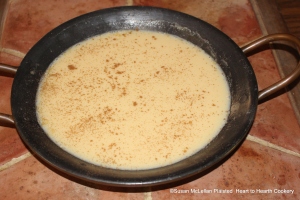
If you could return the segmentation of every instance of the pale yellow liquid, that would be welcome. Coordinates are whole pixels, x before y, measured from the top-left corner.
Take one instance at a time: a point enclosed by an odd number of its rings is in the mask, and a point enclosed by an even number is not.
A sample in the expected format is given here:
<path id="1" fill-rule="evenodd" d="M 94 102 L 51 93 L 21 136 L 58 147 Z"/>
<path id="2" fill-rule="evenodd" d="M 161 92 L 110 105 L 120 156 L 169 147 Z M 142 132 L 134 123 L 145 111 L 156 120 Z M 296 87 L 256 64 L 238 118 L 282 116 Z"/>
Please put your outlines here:
<path id="1" fill-rule="evenodd" d="M 48 69 L 40 85 L 37 100 L 37 113 L 39 122 L 51 139 L 65 150 L 82 159 L 95 164 L 112 168 L 133 170 L 154 168 L 168 165 L 179 161 L 195 153 L 206 146 L 219 132 L 226 122 L 228 116 L 230 103 L 230 96 L 228 84 L 220 68 L 204 51 L 190 43 L 171 35 L 156 32 L 138 31 L 121 31 L 101 35 L 91 38 L 72 47 L 55 60 Z"/>

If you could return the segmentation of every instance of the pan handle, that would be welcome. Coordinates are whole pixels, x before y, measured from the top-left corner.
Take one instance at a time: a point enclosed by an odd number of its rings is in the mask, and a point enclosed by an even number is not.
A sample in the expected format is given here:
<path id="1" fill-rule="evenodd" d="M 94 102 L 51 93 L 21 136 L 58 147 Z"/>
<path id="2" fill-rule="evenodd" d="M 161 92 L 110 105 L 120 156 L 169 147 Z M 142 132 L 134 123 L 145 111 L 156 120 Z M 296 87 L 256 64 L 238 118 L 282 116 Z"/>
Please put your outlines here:
<path id="1" fill-rule="evenodd" d="M 245 54 L 259 47 L 272 42 L 275 41 L 287 41 L 291 42 L 295 45 L 296 45 L 299 56 L 300 54 L 300 40 L 296 37 L 292 35 L 288 34 L 270 34 L 272 35 L 265 36 L 241 47 L 242 50 Z M 290 84 L 294 81 L 299 77 L 300 77 L 300 62 L 298 61 L 297 67 L 287 76 L 277 82 L 266 88 L 258 92 L 258 99 L 259 101 L 267 97 L 284 88 Z"/>
<path id="2" fill-rule="evenodd" d="M 12 115 L 1 113 L 0 114 L 0 126 L 11 127 L 15 127 L 14 124 L 14 120 L 12 116 Z"/>
<path id="3" fill-rule="evenodd" d="M 14 127 L 14 121 L 12 115 L 1 113 L 0 114 L 0 126 L 13 127 Z M 14 76 L 17 70 L 17 67 L 15 67 L 3 64 L 0 63 L 0 75 Z"/>
<path id="4" fill-rule="evenodd" d="M 11 66 L 4 64 L 0 63 L 0 74 L 3 73 L 3 74 L 7 74 L 13 76 L 14 76 L 18 68 L 18 67 Z"/>

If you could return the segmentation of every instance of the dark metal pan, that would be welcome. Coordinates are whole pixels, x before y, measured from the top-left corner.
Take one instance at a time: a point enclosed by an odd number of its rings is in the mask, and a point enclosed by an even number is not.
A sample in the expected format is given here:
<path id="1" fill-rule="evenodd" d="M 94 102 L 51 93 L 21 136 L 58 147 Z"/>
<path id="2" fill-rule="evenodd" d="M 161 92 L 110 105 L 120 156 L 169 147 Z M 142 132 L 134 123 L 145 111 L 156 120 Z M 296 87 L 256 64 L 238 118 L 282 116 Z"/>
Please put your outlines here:
<path id="1" fill-rule="evenodd" d="M 151 186 L 174 182 L 202 172 L 218 163 L 232 152 L 243 141 L 250 129 L 254 120 L 259 100 L 279 90 L 299 77 L 300 71 L 300 66 L 287 78 L 262 91 L 258 92 L 256 79 L 253 70 L 244 53 L 249 51 L 258 45 L 263 45 L 278 39 L 292 41 L 300 48 L 300 42 L 293 36 L 282 34 L 268 36 L 246 46 L 242 49 L 223 33 L 211 25 L 197 18 L 171 10 L 149 7 L 118 7 L 89 13 L 71 20 L 54 29 L 46 35 L 30 50 L 18 68 L 1 65 L 1 71 L 14 74 L 16 71 L 11 93 L 11 102 L 12 116 L 2 114 L 0 118 L 1 124 L 15 125 L 21 138 L 33 154 L 58 170 L 85 181 L 112 186 L 134 187 L 145 186 Z M 73 45 L 90 37 L 112 31 L 134 29 L 158 31 L 175 35 L 191 42 L 203 49 L 214 58 L 223 70 L 230 86 L 231 100 L 230 114 L 227 122 L 219 134 L 203 149 L 192 156 L 172 165 L 155 169 L 129 171 L 106 168 L 94 165 L 74 157 L 60 148 L 53 142 L 48 137 L 40 126 L 37 121 L 35 105 L 37 91 L 41 78 L 51 62 L 63 52 Z"/>

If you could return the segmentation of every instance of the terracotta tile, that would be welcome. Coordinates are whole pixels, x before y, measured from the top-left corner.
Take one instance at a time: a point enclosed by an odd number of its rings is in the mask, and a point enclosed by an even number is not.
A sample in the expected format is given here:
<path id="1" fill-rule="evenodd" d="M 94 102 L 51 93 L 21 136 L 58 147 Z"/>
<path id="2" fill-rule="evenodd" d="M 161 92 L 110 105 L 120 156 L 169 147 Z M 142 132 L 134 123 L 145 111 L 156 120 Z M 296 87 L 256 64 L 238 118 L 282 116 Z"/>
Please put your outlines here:
<path id="1" fill-rule="evenodd" d="M 74 1 L 70 0 L 63 1 L 55 0 L 36 1 L 34 4 L 29 0 L 16 0 L 14 1 L 10 1 L 8 15 L 5 23 L 2 41 L 3 47 L 20 51 L 26 53 L 39 39 L 53 28 L 70 19 L 83 14 L 100 9 L 117 6 L 126 5 L 126 0 L 107 0 L 103 1 L 97 0 L 90 0 L 82 1 L 78 0 Z"/>
<path id="2" fill-rule="evenodd" d="M 176 186 L 162 190 L 154 191 L 150 194 L 153 200 L 158 199 L 231 199 L 298 199 L 300 195 L 300 191 L 297 190 L 300 180 L 300 173 L 299 169 L 300 159 L 290 155 L 257 144 L 246 140 L 244 143 L 234 155 L 224 163 L 214 170 L 204 176 L 185 184 Z M 105 191 L 76 183 L 65 178 L 52 171 L 51 171 L 32 156 L 24 160 L 5 170 L 0 172 L 0 184 L 2 188 L 0 195 L 0 199 L 7 199 L 8 196 L 11 199 L 34 199 L 38 197 L 41 199 L 98 199 L 102 198 L 123 199 L 144 199 L 146 195 L 143 193 L 130 193 Z M 194 189 L 205 190 L 212 190 L 212 193 L 206 194 L 171 194 L 169 189 L 188 190 Z M 255 190 L 255 194 L 238 194 L 235 189 L 251 189 Z M 293 194 L 276 194 L 275 189 L 295 190 Z M 214 189 L 233 190 L 233 194 L 219 194 L 215 193 Z M 270 189 L 273 192 L 268 194 L 259 193 L 257 189 L 264 190 Z M 5 183 L 15 183 L 11 185 Z"/>
<path id="3" fill-rule="evenodd" d="M 9 77 L 6 77 L 0 76 L 0 83 L 1 87 L 0 94 L 1 98 L 0 99 L 0 112 L 7 113 L 7 114 L 11 114 L 10 99 L 12 83 L 13 83 L 13 78 Z"/>
<path id="4" fill-rule="evenodd" d="M 0 194 L 0 199 L 16 199 L 20 200 L 24 199 L 94 199 L 131 199 L 143 199 L 144 195 L 143 193 L 133 193 L 113 192 L 105 191 L 87 186 L 71 181 L 64 177 L 59 175 L 43 165 L 37 160 L 32 156 L 24 160 L 5 170 L 0 172 L 0 183 L 2 190 Z M 14 183 L 12 184 L 6 184 L 8 183 Z"/>
<path id="5" fill-rule="evenodd" d="M 164 1 L 156 0 L 133 0 L 133 5 L 152 6 L 161 7 L 175 10 L 189 14 L 207 22 L 214 26 L 218 28 L 222 31 L 227 34 L 239 44 L 241 44 L 256 38 L 261 35 L 260 29 L 251 6 L 247 0 L 235 0 L 231 1 L 223 0 L 213 1 L 191 0 L 184 1 L 178 0 L 162 0 Z"/>
<path id="6" fill-rule="evenodd" d="M 269 101 L 261 104 L 258 107 L 257 116 L 250 134 L 291 150 L 299 152 L 300 148 L 300 128 L 292 108 L 286 94 L 281 94 L 281 96 L 277 96 Z M 241 45 L 258 38 L 261 36 L 261 31 L 251 8 L 248 3 L 247 6 L 239 5 L 230 6 L 223 10 L 218 22 L 220 29 L 232 38 L 236 43 Z M 263 89 L 281 79 L 273 56 L 270 50 L 265 50 L 248 57 L 257 78 L 259 89 Z"/>
<path id="7" fill-rule="evenodd" d="M 19 136 L 17 132 L 14 128 L 10 128 L 2 127 L 0 125 L 0 165 L 1 165 L 9 161 L 13 158 L 16 158 L 28 152 L 27 148 L 24 145 Z"/>
<path id="8" fill-rule="evenodd" d="M 218 19 L 217 26 L 220 30 L 226 34 L 232 39 L 239 45 L 241 45 L 248 42 L 253 40 L 261 36 L 262 34 L 254 13 L 250 4 L 245 2 L 239 1 L 239 3 L 237 4 L 233 4 L 229 6 L 222 10 L 220 15 Z"/>
<path id="9" fill-rule="evenodd" d="M 125 200 L 139 200 L 144 199 L 144 198 L 146 195 L 142 193 L 133 193 L 123 192 L 125 193 L 121 192 L 114 192 L 102 191 L 101 194 L 101 199 L 108 199 Z"/>
<path id="10" fill-rule="evenodd" d="M 13 66 L 19 66 L 22 60 L 22 58 L 9 54 L 5 52 L 1 51 L 3 49 L 0 49 L 0 63 L 1 63 Z"/>
<path id="11" fill-rule="evenodd" d="M 292 108 L 286 94 L 281 94 L 281 96 L 277 96 L 269 101 L 259 105 L 256 118 L 250 134 L 258 137 L 283 147 L 300 153 L 300 128 Z M 228 7 L 224 10 L 223 10 L 218 22 L 220 29 L 232 38 L 236 43 L 241 45 L 258 38 L 262 35 L 253 12 L 249 6 L 235 6 L 237 5 Z M 273 56 L 270 50 L 265 50 L 248 57 L 257 78 L 258 84 L 260 90 L 269 86 L 279 80 L 281 79 Z"/>
<path id="12" fill-rule="evenodd" d="M 245 141 L 243 145 L 238 149 L 233 156 L 220 166 L 211 172 L 202 177 L 183 185 L 174 186 L 174 187 L 152 193 L 152 200 L 175 199 L 250 199 L 299 199 L 300 195 L 299 187 L 300 181 L 300 171 L 299 167 L 300 163 L 300 158 L 289 155 L 267 147 L 262 146 L 253 142 Z M 275 193 L 276 189 L 283 190 L 294 190 L 294 194 L 281 194 Z M 170 193 L 170 189 L 187 190 L 190 192 L 183 194 Z M 206 190 L 206 193 L 202 194 L 191 193 L 191 189 Z M 222 190 L 232 190 L 232 194 L 224 193 L 218 193 L 213 189 Z M 236 189 L 244 190 L 248 189 L 249 193 L 242 194 L 237 192 Z M 270 189 L 272 193 L 260 193 L 259 190 L 266 190 Z M 254 190 L 254 193 L 250 193 L 250 189 Z M 208 193 L 210 189 L 212 193 Z"/>
<path id="13" fill-rule="evenodd" d="M 275 96 L 271 99 L 258 105 L 257 111 L 256 118 L 251 131 L 250 134 L 275 144 L 294 151 L 300 153 L 300 127 L 296 118 L 295 114 L 287 96 L 283 90 L 284 94 L 280 93 L 279 92 L 279 96 Z M 266 50 L 250 57 L 248 57 L 254 69 L 259 85 L 259 89 L 263 89 L 281 79 L 280 78 L 274 59 L 270 50 Z"/>
<path id="14" fill-rule="evenodd" d="M 287 102 L 289 101 L 287 95 L 283 94 L 282 96 L 278 97 L 267 102 L 259 105 L 255 121 L 252 128 L 250 134 L 258 137 L 277 145 L 296 152 L 300 153 L 300 129 L 293 110 Z"/>

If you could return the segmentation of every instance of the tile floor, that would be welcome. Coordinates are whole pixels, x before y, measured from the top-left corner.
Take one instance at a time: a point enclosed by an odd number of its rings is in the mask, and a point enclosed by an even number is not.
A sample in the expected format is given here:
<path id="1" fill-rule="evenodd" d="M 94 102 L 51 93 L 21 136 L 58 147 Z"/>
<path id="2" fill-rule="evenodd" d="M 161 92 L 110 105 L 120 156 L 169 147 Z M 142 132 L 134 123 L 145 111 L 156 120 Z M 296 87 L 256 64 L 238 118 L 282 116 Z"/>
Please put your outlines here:
<path id="1" fill-rule="evenodd" d="M 277 199 L 300 199 L 300 128 L 286 93 L 259 105 L 255 121 L 249 135 L 237 151 L 227 160 L 205 174 L 197 176 L 180 184 L 149 189 L 144 191 L 122 188 L 117 189 L 98 185 L 93 185 L 76 182 L 54 170 L 47 167 L 31 155 L 20 139 L 15 129 L 11 128 L 0 127 L 0 184 L 1 188 L 0 199 L 148 199 Z M 37 0 L 33 2 L 29 0 L 9 0 L 5 10 L 2 32 L 0 40 L 0 63 L 18 66 L 26 53 L 43 35 L 58 25 L 76 16 L 99 9 L 118 6 L 142 5 L 163 7 L 180 11 L 192 15 L 208 22 L 227 34 L 238 44 L 242 45 L 262 35 L 251 6 L 248 0 L 220 0 L 216 1 L 188 0 L 184 1 L 178 0 L 79 0 Z M 270 50 L 265 50 L 261 53 L 248 56 L 256 74 L 260 89 L 265 87 L 279 79 L 279 75 L 276 64 Z M 10 113 L 10 91 L 13 79 L 9 77 L 0 76 L 0 112 Z M 216 193 L 213 189 L 233 189 L 233 194 L 224 194 Z M 208 192 L 204 194 L 191 193 L 191 189 L 204 190 Z M 293 194 L 277 192 L 285 190 L 294 190 Z M 184 192 L 189 190 L 189 193 L 171 193 L 176 190 Z M 244 195 L 236 190 L 245 190 Z"/>

